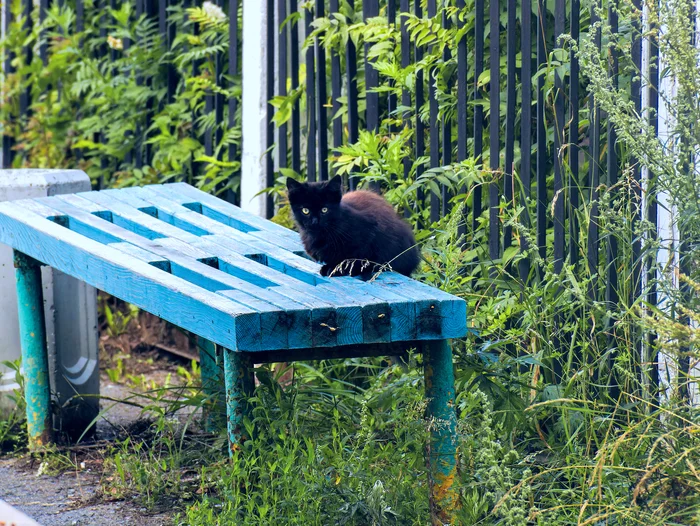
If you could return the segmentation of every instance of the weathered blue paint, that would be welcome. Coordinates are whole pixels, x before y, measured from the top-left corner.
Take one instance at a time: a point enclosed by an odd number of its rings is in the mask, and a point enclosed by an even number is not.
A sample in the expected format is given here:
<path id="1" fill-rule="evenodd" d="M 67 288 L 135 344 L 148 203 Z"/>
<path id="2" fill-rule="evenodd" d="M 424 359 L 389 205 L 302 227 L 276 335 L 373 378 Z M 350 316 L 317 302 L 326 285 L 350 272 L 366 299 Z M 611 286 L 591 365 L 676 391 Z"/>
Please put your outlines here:
<path id="1" fill-rule="evenodd" d="M 428 462 L 430 481 L 431 507 L 434 524 L 452 524 L 454 520 L 454 513 L 458 503 L 458 497 L 454 484 L 456 473 L 456 423 L 454 381 L 454 374 L 451 349 L 446 339 L 424 343 L 425 386 L 428 403 L 426 414 L 430 427 L 430 448 L 428 456 Z"/>
<path id="2" fill-rule="evenodd" d="M 305 357 L 365 355 L 386 351 L 389 355 L 417 340 L 424 342 L 428 415 L 432 420 L 430 456 L 431 498 L 436 516 L 448 523 L 457 501 L 452 485 L 455 471 L 455 423 L 452 360 L 447 340 L 467 334 L 466 301 L 394 273 L 383 273 L 367 283 L 351 277 L 326 278 L 319 275 L 319 265 L 305 257 L 299 235 L 182 183 L 86 193 L 22 201 L 0 203 L 0 242 L 171 322 L 200 337 L 202 378 L 204 393 L 214 398 L 220 385 L 225 384 L 227 428 L 232 452 L 245 438 L 246 397 L 253 388 L 252 365 L 255 356 L 291 361 Z M 23 352 L 28 373 L 28 414 L 33 447 L 44 443 L 50 438 L 48 381 L 38 268 L 26 256 L 18 256 L 18 286 L 23 334 Z M 211 429 L 215 426 L 216 406 L 208 404 L 204 424 Z"/>
<path id="3" fill-rule="evenodd" d="M 465 301 L 394 273 L 384 273 L 370 283 L 347 277 L 329 278 L 319 276 L 319 265 L 299 255 L 301 245 L 298 235 L 181 183 L 177 184 L 59 196 L 0 205 L 0 239 L 24 252 L 156 314 L 192 332 L 233 350 L 255 351 L 365 344 L 462 337 L 467 331 Z M 144 297 L 144 288 L 159 290 L 159 294 Z M 183 303 L 189 312 L 173 307 Z M 169 291 L 174 293 L 166 306 Z"/>
<path id="4" fill-rule="evenodd" d="M 254 388 L 253 365 L 250 353 L 236 352 L 224 349 L 223 353 L 227 414 L 227 428 L 230 454 L 234 452 L 248 438 L 243 421 L 248 415 L 248 407 L 247 400 Z"/>
<path id="5" fill-rule="evenodd" d="M 15 250 L 14 259 L 16 273 L 22 366 L 25 379 L 25 389 L 27 422 L 30 450 L 36 450 L 46 445 L 52 440 L 52 420 L 51 416 L 47 345 L 45 327 L 40 263 L 32 258 Z"/>
<path id="6" fill-rule="evenodd" d="M 219 428 L 224 412 L 224 406 L 225 402 L 222 387 L 224 385 L 223 364 L 223 358 L 217 359 L 220 354 L 220 347 L 208 340 L 198 337 L 197 340 L 197 346 L 199 351 L 202 389 L 203 393 L 206 398 L 203 414 L 204 427 L 207 431 L 212 432 Z"/>

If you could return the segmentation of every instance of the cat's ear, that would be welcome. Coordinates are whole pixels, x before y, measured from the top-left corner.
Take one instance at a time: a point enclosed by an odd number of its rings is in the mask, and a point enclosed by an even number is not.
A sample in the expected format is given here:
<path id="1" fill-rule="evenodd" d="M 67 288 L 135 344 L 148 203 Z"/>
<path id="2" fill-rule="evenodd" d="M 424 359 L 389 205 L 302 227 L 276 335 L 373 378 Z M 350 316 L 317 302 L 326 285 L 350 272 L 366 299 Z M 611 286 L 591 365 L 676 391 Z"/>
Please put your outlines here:
<path id="1" fill-rule="evenodd" d="M 328 190 L 334 193 L 342 194 L 342 190 L 343 184 L 341 175 L 337 175 L 328 182 L 327 186 Z"/>
<path id="2" fill-rule="evenodd" d="M 289 176 L 286 180 L 286 185 L 288 190 L 292 190 L 300 188 L 303 184 L 290 177 Z"/>

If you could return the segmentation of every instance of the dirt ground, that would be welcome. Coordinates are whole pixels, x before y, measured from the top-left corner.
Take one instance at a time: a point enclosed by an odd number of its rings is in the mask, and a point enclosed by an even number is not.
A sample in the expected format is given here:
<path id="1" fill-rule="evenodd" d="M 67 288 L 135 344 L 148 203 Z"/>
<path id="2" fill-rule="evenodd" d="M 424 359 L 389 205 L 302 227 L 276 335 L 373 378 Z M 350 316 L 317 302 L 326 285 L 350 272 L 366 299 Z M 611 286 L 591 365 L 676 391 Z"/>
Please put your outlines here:
<path id="1" fill-rule="evenodd" d="M 97 425 L 95 437 L 84 445 L 63 447 L 59 450 L 75 461 L 60 474 L 42 474 L 41 461 L 26 454 L 0 457 L 0 499 L 15 507 L 44 526 L 82 525 L 157 526 L 173 523 L 173 512 L 152 512 L 129 500 L 112 500 L 102 492 L 100 481 L 103 475 L 102 452 L 118 436 L 123 436 L 141 417 L 140 408 L 130 405 L 112 402 L 132 396 L 137 387 L 128 381 L 129 374 L 143 381 L 162 385 L 166 377 L 176 378 L 177 367 L 187 365 L 196 352 L 186 337 L 149 315 L 144 313 L 131 322 L 125 332 L 117 336 L 109 334 L 106 327 L 102 327 L 100 344 L 101 374 L 101 395 L 113 400 L 101 402 L 101 409 L 112 406 Z M 112 368 L 112 376 L 118 359 L 122 362 L 124 369 L 117 381 L 112 381 L 106 371 Z"/>

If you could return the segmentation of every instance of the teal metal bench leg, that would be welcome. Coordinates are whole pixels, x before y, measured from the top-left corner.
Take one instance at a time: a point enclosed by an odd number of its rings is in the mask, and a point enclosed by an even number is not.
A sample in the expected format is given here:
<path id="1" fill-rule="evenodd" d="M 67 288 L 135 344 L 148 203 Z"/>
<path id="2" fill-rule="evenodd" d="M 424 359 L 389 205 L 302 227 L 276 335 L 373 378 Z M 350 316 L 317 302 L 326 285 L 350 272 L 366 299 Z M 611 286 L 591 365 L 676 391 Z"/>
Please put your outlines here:
<path id="1" fill-rule="evenodd" d="M 456 425 L 454 379 L 454 374 L 451 349 L 447 340 L 425 342 L 424 352 L 426 396 L 428 400 L 427 415 L 430 421 L 430 446 L 428 458 L 428 468 L 430 480 L 430 503 L 432 523 L 436 525 L 453 524 L 454 514 L 458 504 L 458 496 L 453 484 L 456 474 Z"/>
<path id="2" fill-rule="evenodd" d="M 247 353 L 230 351 L 224 348 L 224 371 L 226 395 L 227 428 L 229 444 L 229 448 L 231 455 L 238 448 L 240 443 L 246 439 L 243 421 L 248 409 L 247 398 L 252 392 L 254 387 L 253 368 L 252 360 Z"/>
<path id="3" fill-rule="evenodd" d="M 17 288 L 22 364 L 25 381 L 25 396 L 30 450 L 39 449 L 52 441 L 52 422 L 50 404 L 50 396 L 49 375 L 40 263 L 32 258 L 20 252 L 14 251 L 14 260 Z"/>
<path id="4" fill-rule="evenodd" d="M 219 424 L 223 424 L 223 420 L 222 416 L 225 412 L 223 390 L 224 383 L 223 364 L 223 356 L 222 349 L 212 342 L 204 338 L 198 337 L 197 344 L 199 350 L 202 388 L 204 394 L 206 399 L 203 409 L 203 419 L 205 431 L 212 432 L 219 428 Z"/>

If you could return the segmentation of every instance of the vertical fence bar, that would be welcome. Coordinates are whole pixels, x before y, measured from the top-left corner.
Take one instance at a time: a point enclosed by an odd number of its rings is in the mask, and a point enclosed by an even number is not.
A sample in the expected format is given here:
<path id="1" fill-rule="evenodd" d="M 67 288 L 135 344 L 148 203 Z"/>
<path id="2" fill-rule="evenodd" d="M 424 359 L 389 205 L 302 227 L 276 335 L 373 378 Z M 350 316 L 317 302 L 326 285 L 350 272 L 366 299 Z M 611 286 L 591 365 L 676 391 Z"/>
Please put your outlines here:
<path id="1" fill-rule="evenodd" d="M 274 161 L 272 148 L 274 144 L 274 125 L 273 118 L 275 110 L 271 103 L 275 92 L 275 37 L 277 29 L 274 23 L 275 0 L 267 0 L 267 8 L 268 20 L 266 26 L 266 45 L 267 49 L 266 58 L 266 97 L 267 101 L 266 108 L 267 117 L 266 136 L 266 144 L 267 148 L 265 165 L 266 175 L 266 183 L 268 188 L 274 187 Z M 265 210 L 268 219 L 272 217 L 275 213 L 273 193 L 268 193 L 265 198 L 266 202 Z"/>
<path id="2" fill-rule="evenodd" d="M 599 256 L 599 229 L 598 225 L 599 211 L 599 205 L 598 201 L 600 180 L 600 147 L 601 113 L 596 103 L 594 95 L 589 95 L 590 102 L 591 124 L 589 128 L 590 142 L 589 179 L 590 195 L 589 199 L 590 205 L 590 218 L 588 228 L 587 260 L 591 278 L 589 286 L 589 297 L 594 300 L 598 297 L 598 291 L 597 280 Z M 591 7 L 591 25 L 596 25 L 599 21 L 597 10 L 600 0 L 596 1 Z M 594 34 L 594 41 L 599 52 L 601 47 L 601 29 L 597 28 Z"/>
<path id="3" fill-rule="evenodd" d="M 211 127 L 207 127 L 205 131 L 204 144 L 205 151 L 205 155 L 209 156 L 213 156 L 213 131 Z M 209 90 L 205 97 L 205 114 L 210 115 L 214 110 L 214 101 L 213 96 Z"/>
<path id="4" fill-rule="evenodd" d="M 124 164 L 129 167 L 133 166 L 134 156 L 134 150 L 133 146 L 125 153 L 124 160 Z M 131 46 L 133 42 L 131 38 L 123 38 L 123 51 L 125 55 L 128 53 Z M 134 132 L 128 129 L 125 133 L 125 137 L 128 141 L 132 141 L 134 137 Z M 76 157 L 80 160 L 80 156 L 79 152 L 76 152 Z M 75 3 L 83 4 L 79 0 Z M 131 14 L 129 17 L 129 22 L 131 22 Z"/>
<path id="5" fill-rule="evenodd" d="M 489 126 L 489 137 L 490 141 L 489 154 L 492 177 L 496 178 L 500 168 L 500 40 L 500 9 L 499 0 L 490 0 L 489 19 L 490 23 L 489 50 L 490 73 L 489 94 L 490 105 Z M 489 257 L 493 260 L 498 259 L 500 251 L 499 226 L 499 183 L 495 181 L 489 184 Z"/>
<path id="6" fill-rule="evenodd" d="M 379 95 L 375 90 L 379 84 L 379 79 L 378 72 L 373 66 L 374 60 L 368 60 L 368 55 L 371 45 L 365 41 L 364 48 L 364 52 L 365 56 L 364 60 L 365 74 L 366 96 L 366 117 L 365 117 L 367 129 L 375 133 L 379 131 Z M 363 0 L 362 4 L 363 8 L 363 18 L 366 23 L 369 18 L 378 16 L 379 12 L 379 0 Z"/>
<path id="7" fill-rule="evenodd" d="M 467 36 L 465 32 L 457 45 L 457 162 L 467 159 L 468 155 L 468 115 L 467 111 L 468 95 L 467 78 L 468 74 Z M 463 29 L 465 24 L 466 10 L 466 5 L 465 0 L 457 0 L 456 6 L 460 11 L 458 15 L 458 25 L 459 29 Z M 463 213 L 463 217 L 458 227 L 458 235 L 463 236 L 466 232 L 467 208 L 465 207 Z M 469 190 L 465 187 L 458 190 L 464 194 Z"/>
<path id="8" fill-rule="evenodd" d="M 150 165 L 152 161 L 152 146 L 148 141 L 150 134 L 149 128 L 150 129 L 154 114 L 155 98 L 153 95 L 147 99 L 146 106 L 147 110 L 146 115 L 146 121 L 144 133 L 145 144 L 144 145 L 145 164 Z M 155 0 L 144 0 L 146 8 L 146 14 L 152 23 L 158 15 L 158 6 Z M 148 80 L 149 87 L 153 90 L 153 85 L 155 77 L 151 76 Z"/>
<path id="9" fill-rule="evenodd" d="M 222 93 L 218 91 L 214 95 L 215 118 L 214 133 L 214 152 L 219 160 L 221 160 L 223 151 L 219 148 L 223 139 L 223 131 L 224 109 L 225 101 Z M 217 53 L 215 60 L 215 84 L 219 87 L 223 87 L 224 83 L 223 73 L 224 71 L 224 57 L 221 53 Z M 217 0 L 217 5 L 223 9 L 225 0 Z"/>
<path id="10" fill-rule="evenodd" d="M 566 196 L 563 184 L 563 147 L 565 139 L 565 106 L 564 79 L 562 75 L 555 71 L 554 88 L 554 114 L 553 161 L 554 171 L 552 204 L 554 228 L 553 256 L 554 272 L 559 274 L 563 268 L 565 253 L 565 204 Z M 555 0 L 554 25 L 554 48 L 560 48 L 559 38 L 565 32 L 566 12 L 566 0 Z M 555 352 L 562 352 L 561 332 L 563 323 L 562 314 L 556 313 L 554 320 L 554 333 L 552 342 Z M 560 383 L 562 376 L 563 358 L 554 358 L 551 365 L 555 383 Z"/>
<path id="11" fill-rule="evenodd" d="M 113 65 L 116 60 L 117 60 L 118 54 L 116 49 L 111 49 L 110 52 L 110 59 Z M 117 0 L 109 0 L 109 9 L 114 10 L 118 9 L 117 8 Z M 113 67 L 112 71 L 116 73 L 116 71 Z"/>
<path id="12" fill-rule="evenodd" d="M 230 83 L 229 88 L 233 89 L 236 84 L 235 79 L 238 75 L 238 35 L 239 31 L 238 22 L 238 17 L 239 5 L 238 0 L 229 0 L 229 41 L 228 64 L 228 75 L 230 79 Z M 235 95 L 228 99 L 228 128 L 233 129 L 236 125 L 236 116 L 238 109 L 238 99 Z M 228 146 L 228 162 L 235 162 L 238 158 L 238 151 L 237 144 L 231 142 Z M 235 204 L 238 200 L 237 194 L 230 193 L 226 198 Z"/>
<path id="13" fill-rule="evenodd" d="M 649 242 L 650 246 L 646 261 L 647 295 L 646 299 L 650 309 L 654 309 L 658 303 L 657 273 L 656 266 L 657 262 L 654 250 L 652 248 L 658 239 L 658 208 L 656 175 L 648 171 L 646 183 L 646 219 L 651 226 Z M 657 24 L 650 23 L 648 29 L 648 84 L 646 88 L 648 110 L 647 119 L 654 132 L 658 137 L 659 125 L 658 115 L 659 103 L 659 57 L 658 36 L 653 36 L 659 28 Z M 646 338 L 647 357 L 650 394 L 654 399 L 658 398 L 659 388 L 658 354 L 656 350 L 656 335 L 654 331 L 649 331 Z M 658 0 L 654 0 L 651 5 L 658 7 Z"/>
<path id="14" fill-rule="evenodd" d="M 483 163 L 482 155 L 483 151 L 483 139 L 484 115 L 479 86 L 479 79 L 483 71 L 484 59 L 484 23 L 485 11 L 484 0 L 475 0 L 475 17 L 474 38 L 475 42 L 474 71 L 474 91 L 473 100 L 475 105 L 474 112 L 474 140 L 474 158 Z M 476 185 L 473 190 L 472 217 L 472 231 L 475 232 L 479 229 L 479 221 L 482 211 L 482 186 Z"/>
<path id="15" fill-rule="evenodd" d="M 536 137 L 536 177 L 537 199 L 536 207 L 537 241 L 540 258 L 546 259 L 546 245 L 547 223 L 546 211 L 547 195 L 546 176 L 548 151 L 545 121 L 545 105 L 544 76 L 540 74 L 537 78 L 537 90 L 536 113 L 537 124 Z M 546 7 L 544 0 L 537 0 L 538 13 L 537 20 L 537 59 L 538 73 L 544 67 L 547 61 L 546 47 L 545 43 L 547 22 Z"/>
<path id="16" fill-rule="evenodd" d="M 307 48 L 305 57 L 306 73 L 306 99 L 307 131 L 306 135 L 307 143 L 306 147 L 307 153 L 307 177 L 308 181 L 316 181 L 316 117 L 315 112 L 316 106 L 315 95 L 314 54 L 314 47 L 310 45 Z M 305 16 L 306 38 L 312 31 L 313 14 L 309 6 L 305 11 Z"/>
<path id="17" fill-rule="evenodd" d="M 177 71 L 171 60 L 168 62 L 167 71 L 168 101 L 169 103 L 173 101 L 177 92 L 178 82 L 178 76 Z M 171 50 L 177 34 L 177 24 L 171 20 L 167 26 L 167 49 Z M 176 6 L 175 0 L 168 0 L 168 6 Z M 166 11 L 166 17 L 167 15 L 167 9 Z"/>
<path id="18" fill-rule="evenodd" d="M 42 30 L 39 39 L 39 55 L 42 62 L 45 67 L 48 61 L 48 51 L 46 30 Z M 48 9 L 49 5 L 49 0 L 39 0 L 39 23 L 43 24 L 46 18 L 46 13 Z"/>
<path id="19" fill-rule="evenodd" d="M 351 145 L 357 142 L 359 135 L 358 93 L 357 82 L 357 51 L 354 42 L 349 38 L 346 45 L 346 74 L 347 80 L 348 118 L 348 141 Z M 348 183 L 350 189 L 355 190 L 357 181 L 356 178 L 350 176 Z M 354 17 L 354 0 L 348 0 L 347 4 L 351 11 Z"/>
<path id="20" fill-rule="evenodd" d="M 204 143 L 205 155 L 209 156 L 213 155 L 214 148 L 213 129 L 211 126 L 207 126 L 204 135 Z M 214 96 L 211 89 L 207 88 L 205 96 L 205 105 L 204 110 L 206 115 L 211 115 L 215 110 L 215 105 Z"/>
<path id="21" fill-rule="evenodd" d="M 168 53 L 168 36 L 167 13 L 167 0 L 158 0 L 158 25 L 162 48 L 164 53 Z M 166 72 L 169 68 L 169 64 L 166 64 Z M 167 99 L 169 103 L 169 99 Z"/>
<path id="22" fill-rule="evenodd" d="M 618 258 L 618 240 L 615 234 L 607 236 L 606 251 L 606 301 L 610 310 L 616 309 L 619 299 L 617 262 Z M 618 170 L 617 133 L 612 121 L 608 118 L 607 123 L 607 190 L 612 202 L 617 194 Z M 617 350 L 608 354 L 609 387 L 608 394 L 612 400 L 617 400 L 620 392 L 617 378 L 613 371 L 613 367 L 618 354 Z M 612 80 L 613 89 L 618 89 L 619 57 L 617 48 L 611 47 L 608 73 Z M 608 0 L 608 22 L 612 34 L 616 36 L 618 31 L 618 19 L 617 4 L 615 0 Z M 615 327 L 611 326 L 608 341 L 609 350 L 616 348 L 615 337 Z"/>
<path id="23" fill-rule="evenodd" d="M 516 55 L 517 49 L 516 38 L 517 34 L 516 17 L 517 4 L 516 0 L 507 0 L 507 27 L 506 48 L 507 68 L 506 91 L 506 114 L 505 147 L 504 186 L 504 192 L 507 210 L 511 208 L 513 204 L 514 186 L 514 159 L 516 104 Z M 512 227 L 504 224 L 503 231 L 503 249 L 510 247 L 512 242 Z"/>
<path id="24" fill-rule="evenodd" d="M 300 101 L 297 99 L 294 103 L 291 114 L 291 153 L 292 169 L 296 174 L 301 174 L 301 143 L 300 139 L 301 135 L 300 112 Z M 290 64 L 291 74 L 290 85 L 293 92 L 297 90 L 299 86 L 299 23 L 295 21 L 290 29 L 291 38 L 290 43 Z M 296 0 L 289 0 L 290 3 L 288 13 L 297 12 Z"/>
<path id="25" fill-rule="evenodd" d="M 397 97 L 395 93 L 389 92 L 387 99 L 387 114 L 392 120 L 399 117 L 396 115 L 397 105 Z M 396 22 L 396 0 L 387 0 L 387 21 L 390 28 L 395 28 Z M 390 127 L 390 131 L 394 132 L 398 129 L 393 123 Z M 388 83 L 389 87 L 394 87 L 394 81 L 389 78 Z M 393 44 L 396 44 L 395 40 Z"/>
<path id="26" fill-rule="evenodd" d="M 401 0 L 400 10 L 401 44 L 401 66 L 404 70 L 411 64 L 410 41 L 407 24 L 407 19 L 410 9 L 410 4 L 409 0 Z M 408 88 L 404 88 L 402 92 L 402 105 L 405 110 L 403 114 L 403 119 L 404 127 L 410 127 L 410 112 L 406 110 L 411 106 L 411 94 Z M 409 181 L 412 163 L 410 158 L 407 155 L 403 160 L 403 177 L 405 181 Z M 409 213 L 409 210 L 404 210 L 405 215 Z M 412 144 L 409 146 L 412 148 Z"/>
<path id="27" fill-rule="evenodd" d="M 76 32 L 81 33 L 84 29 L 84 0 L 76 0 L 76 22 L 75 20 L 76 28 Z"/>
<path id="28" fill-rule="evenodd" d="M 103 14 L 99 17 L 99 36 L 103 43 L 95 50 L 99 59 L 107 55 L 107 45 L 105 39 L 107 38 L 106 15 L 108 8 L 108 0 L 101 0 L 99 3 Z M 100 167 L 102 172 L 98 180 L 98 189 L 104 189 L 106 184 L 105 178 L 104 176 L 108 166 L 108 161 L 106 155 L 100 155 Z M 104 130 L 95 134 L 94 138 L 96 143 L 105 143 L 105 137 Z M 150 111 L 150 106 L 152 103 L 149 98 L 147 103 L 147 107 Z M 146 129 L 148 129 L 148 120 L 147 122 Z M 148 118 L 148 110 L 147 112 L 147 120 Z"/>
<path id="29" fill-rule="evenodd" d="M 442 165 L 446 166 L 452 163 L 452 121 L 446 113 L 442 120 Z M 450 195 L 447 186 L 443 185 L 441 198 L 442 206 L 441 213 L 443 217 L 447 215 L 449 211 L 450 199 Z M 445 46 L 443 50 L 443 63 L 446 64 L 451 60 L 451 53 L 448 46 Z M 453 80 L 451 75 L 445 79 L 445 89 L 449 95 L 452 91 Z M 445 10 L 442 11 L 442 22 L 443 28 L 448 29 L 450 26 L 450 21 Z"/>
<path id="30" fill-rule="evenodd" d="M 570 75 L 569 98 L 571 115 L 570 119 L 568 140 L 570 180 L 569 188 L 570 192 L 569 235 L 569 263 L 575 267 L 578 263 L 580 246 L 578 242 L 579 237 L 578 212 L 580 201 L 579 156 L 579 76 L 580 71 L 578 58 L 576 52 L 572 49 L 570 55 Z M 574 42 L 578 44 L 580 33 L 580 0 L 571 0 L 571 36 Z"/>
<path id="31" fill-rule="evenodd" d="M 134 163 L 137 169 L 143 167 L 143 154 L 142 145 L 141 124 L 137 123 L 135 127 L 134 138 L 135 136 L 134 155 Z M 136 0 L 135 15 L 138 24 L 140 23 L 143 15 L 143 0 Z M 143 86 L 143 79 L 140 68 L 137 66 L 136 70 L 135 81 L 137 86 Z M 137 45 L 138 43 L 138 34 L 137 36 Z"/>
<path id="32" fill-rule="evenodd" d="M 31 86 L 27 86 L 24 90 L 21 91 L 19 99 L 19 105 L 20 119 L 27 118 L 30 116 L 31 95 Z M 31 31 L 32 22 L 31 17 L 33 6 L 33 0 L 24 0 L 22 5 L 23 29 L 27 32 Z M 28 44 L 23 47 L 23 53 L 26 66 L 32 63 L 33 57 L 33 50 L 31 45 Z"/>
<path id="33" fill-rule="evenodd" d="M 607 240 L 606 263 L 607 278 L 606 283 L 606 300 L 611 308 L 615 307 L 618 301 L 618 278 L 616 265 L 618 248 L 617 247 L 617 238 L 612 234 Z M 612 121 L 608 119 L 607 126 L 607 190 L 611 195 L 611 199 L 617 193 L 615 187 L 618 181 L 617 133 Z M 613 87 L 617 89 L 618 85 L 619 59 L 617 50 L 613 47 L 610 51 L 610 57 L 608 73 L 612 80 Z M 618 16 L 615 0 L 609 0 L 608 9 L 608 22 L 613 35 L 618 32 Z"/>
<path id="34" fill-rule="evenodd" d="M 326 64 L 325 49 L 317 36 L 314 43 L 316 62 L 316 100 L 317 108 L 316 110 L 318 122 L 317 131 L 318 158 L 319 168 L 319 180 L 323 181 L 328 179 L 328 134 L 327 99 L 326 76 Z M 315 15 L 317 19 L 325 16 L 325 11 L 324 0 L 316 0 Z"/>
<path id="35" fill-rule="evenodd" d="M 415 155 L 417 160 L 422 158 L 425 154 L 425 127 L 421 117 L 421 110 L 425 100 L 424 95 L 424 79 L 423 70 L 416 70 L 415 87 Z M 424 51 L 420 45 L 416 42 L 414 51 L 415 63 L 420 62 L 423 58 Z M 422 18 L 422 9 L 420 0 L 414 3 L 414 15 L 418 18 Z M 420 205 L 424 199 L 424 194 L 423 189 L 419 187 L 416 194 L 417 205 Z M 420 177 L 424 171 L 424 164 L 421 160 L 416 167 L 416 180 Z"/>
<path id="36" fill-rule="evenodd" d="M 633 200 L 631 204 L 633 211 L 633 217 L 630 240 L 632 248 L 631 257 L 632 283 L 628 304 L 632 305 L 642 295 L 642 284 L 641 280 L 643 264 L 641 260 L 641 236 L 636 233 L 642 217 L 642 192 L 641 169 L 638 162 L 634 159 L 631 160 L 634 181 L 633 192 Z M 633 38 L 631 52 L 632 63 L 634 71 L 630 86 L 631 96 L 637 115 L 642 115 L 641 77 L 642 73 L 641 60 L 642 56 L 641 23 L 642 4 L 640 0 L 632 0 L 636 12 L 633 16 L 632 23 Z M 642 341 L 641 334 L 637 333 L 634 337 L 634 344 L 636 356 L 635 361 L 635 376 L 641 383 L 642 365 L 643 361 L 642 350 Z"/>
<path id="37" fill-rule="evenodd" d="M 214 94 L 211 89 L 207 89 L 205 97 L 205 112 L 208 116 L 214 113 L 215 121 L 213 127 L 208 127 L 205 131 L 205 155 L 209 156 L 213 156 L 214 152 L 215 138 L 215 130 L 219 122 L 217 118 L 218 114 L 217 102 Z M 158 0 L 163 7 L 163 16 L 159 18 L 160 29 L 163 36 L 166 31 L 164 11 L 165 0 Z M 218 52 L 214 58 L 215 65 L 214 78 L 214 83 L 218 84 L 220 72 L 219 69 L 219 59 Z M 220 0 L 216 0 L 217 6 Z"/>
<path id="38" fill-rule="evenodd" d="M 332 109 L 332 127 L 333 145 L 334 149 L 340 147 L 343 142 L 343 120 L 339 113 L 341 109 L 341 104 L 340 100 L 342 89 L 342 80 L 340 56 L 336 49 L 331 52 L 331 87 Z M 330 0 L 330 12 L 331 16 L 338 13 L 339 9 L 339 4 L 338 0 Z"/>
<path id="39" fill-rule="evenodd" d="M 282 97 L 287 95 L 287 52 L 288 28 L 284 22 L 287 17 L 287 0 L 278 0 L 277 4 L 278 14 L 278 19 L 280 26 L 277 33 L 278 42 L 277 53 L 277 71 L 278 79 L 277 94 Z M 288 128 L 285 122 L 278 127 L 277 134 L 277 148 L 278 166 L 285 169 L 288 165 Z"/>
<path id="40" fill-rule="evenodd" d="M 563 173 L 561 149 L 564 143 L 565 110 L 564 89 L 564 80 L 562 75 L 555 71 L 554 90 L 554 115 L 553 160 L 554 171 L 553 190 L 553 206 L 554 238 L 553 255 L 554 271 L 559 274 L 563 267 L 565 251 L 564 224 L 564 211 L 565 199 L 563 185 Z M 565 31 L 565 0 L 555 0 L 554 32 L 555 42 L 555 48 L 559 47 L 558 40 Z"/>
<path id="41" fill-rule="evenodd" d="M 436 80 L 437 70 L 432 68 L 427 70 L 428 80 L 429 123 L 430 159 L 430 168 L 438 167 L 440 163 L 440 153 L 438 125 L 438 105 L 436 89 Z M 433 191 L 430 191 L 430 218 L 431 222 L 439 221 L 441 212 L 440 203 L 440 196 Z M 427 15 L 433 25 L 437 12 L 437 4 L 436 0 L 428 0 L 427 7 Z M 435 45 L 430 45 L 431 52 Z"/>
<path id="42" fill-rule="evenodd" d="M 519 175 L 522 187 L 522 203 L 524 210 L 521 221 L 525 228 L 530 227 L 530 215 L 527 207 L 531 196 L 531 191 L 532 111 L 532 74 L 531 70 L 532 62 L 532 0 L 522 0 L 521 7 L 521 82 L 522 89 L 521 102 L 521 131 L 520 135 L 521 158 Z M 530 258 L 522 258 L 519 264 L 519 276 L 523 283 L 527 280 L 530 272 Z M 523 252 L 527 251 L 529 247 L 526 235 L 520 235 L 520 247 Z"/>
<path id="43" fill-rule="evenodd" d="M 7 129 L 4 128 L 2 140 L 2 164 L 3 168 L 10 168 L 12 165 L 14 151 L 12 150 L 14 143 L 12 136 Z M 11 3 L 6 1 L 2 5 L 3 13 L 3 35 L 9 34 L 12 17 Z M 9 48 L 4 48 L 3 74 L 5 79 L 15 71 L 12 65 L 13 58 L 13 54 Z M 6 123 L 12 124 L 11 120 L 7 118 Z"/>

